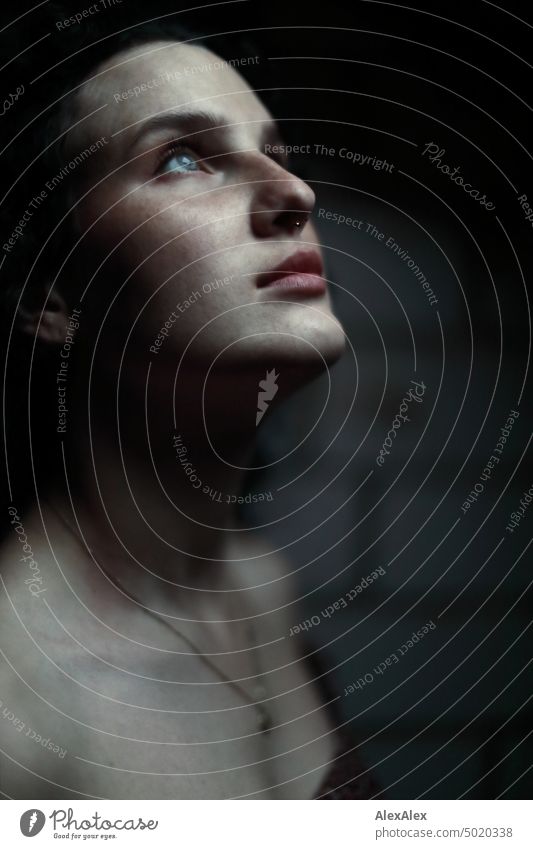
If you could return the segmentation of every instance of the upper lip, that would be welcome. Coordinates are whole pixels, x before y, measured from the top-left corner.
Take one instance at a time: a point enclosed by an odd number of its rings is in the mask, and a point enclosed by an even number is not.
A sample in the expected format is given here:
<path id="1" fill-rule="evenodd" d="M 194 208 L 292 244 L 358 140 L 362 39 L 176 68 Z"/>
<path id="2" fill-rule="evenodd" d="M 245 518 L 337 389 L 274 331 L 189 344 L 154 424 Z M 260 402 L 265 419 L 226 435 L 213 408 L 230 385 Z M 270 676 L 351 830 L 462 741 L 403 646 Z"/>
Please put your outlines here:
<path id="1" fill-rule="evenodd" d="M 275 280 L 293 274 L 302 273 L 323 276 L 323 263 L 319 252 L 311 249 L 299 249 L 286 258 L 278 265 L 274 268 L 258 275 L 257 282 L 258 287 L 262 287 Z"/>

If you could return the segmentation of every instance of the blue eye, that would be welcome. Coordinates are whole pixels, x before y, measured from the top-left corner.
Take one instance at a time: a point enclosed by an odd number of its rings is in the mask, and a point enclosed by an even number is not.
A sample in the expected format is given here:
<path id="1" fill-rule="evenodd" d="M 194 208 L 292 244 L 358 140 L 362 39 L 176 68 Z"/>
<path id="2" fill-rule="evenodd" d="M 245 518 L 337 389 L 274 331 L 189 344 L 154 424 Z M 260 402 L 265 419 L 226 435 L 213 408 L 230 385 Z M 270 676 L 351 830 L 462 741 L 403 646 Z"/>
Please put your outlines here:
<path id="1" fill-rule="evenodd" d="M 161 173 L 181 173 L 195 171 L 199 170 L 198 162 L 194 156 L 179 146 L 176 146 L 165 152 L 164 159 L 157 169 Z"/>

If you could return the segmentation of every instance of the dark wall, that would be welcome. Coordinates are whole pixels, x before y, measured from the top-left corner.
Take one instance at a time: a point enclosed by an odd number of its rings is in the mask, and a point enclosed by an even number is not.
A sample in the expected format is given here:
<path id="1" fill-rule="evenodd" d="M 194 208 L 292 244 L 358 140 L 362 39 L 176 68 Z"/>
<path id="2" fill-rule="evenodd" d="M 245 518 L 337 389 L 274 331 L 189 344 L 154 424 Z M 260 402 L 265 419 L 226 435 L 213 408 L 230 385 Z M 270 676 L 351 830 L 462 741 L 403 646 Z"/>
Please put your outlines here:
<path id="1" fill-rule="evenodd" d="M 527 735 L 531 727 L 531 509 L 512 530 L 505 529 L 533 482 L 531 458 L 530 291 L 533 233 L 517 198 L 525 193 L 532 204 L 530 18 L 526 4 L 506 4 L 505 12 L 483 2 L 461 5 L 415 3 L 411 11 L 379 3 L 337 4 L 284 15 L 279 9 L 257 12 L 271 51 L 274 83 L 284 89 L 283 127 L 290 144 L 322 145 L 335 152 L 293 156 L 295 170 L 307 178 L 317 193 L 315 218 L 324 246 L 337 309 L 351 346 L 341 362 L 266 422 L 265 456 L 271 463 L 305 439 L 289 460 L 278 464 L 270 479 L 276 498 L 268 507 L 269 532 L 296 562 L 303 601 L 295 622 L 314 617 L 307 633 L 339 697 L 338 707 L 363 742 L 362 751 L 379 776 L 389 798 L 527 797 L 532 789 Z M 427 386 L 421 403 L 412 402 L 382 466 L 375 461 L 413 379 Z M 439 159 L 480 193 L 473 199 L 422 152 L 430 142 L 444 150 Z M 386 572 L 329 616 L 327 609 L 380 566 Z M 341 148 L 387 162 L 380 170 L 340 157 Z M 499 452 L 494 452 L 512 410 L 519 414 Z M 430 621 L 436 625 L 399 655 L 407 640 Z M 462 505 L 480 482 L 484 489 L 464 511 Z M 363 223 L 337 223 L 340 214 Z M 427 280 L 436 299 L 428 299 Z"/>

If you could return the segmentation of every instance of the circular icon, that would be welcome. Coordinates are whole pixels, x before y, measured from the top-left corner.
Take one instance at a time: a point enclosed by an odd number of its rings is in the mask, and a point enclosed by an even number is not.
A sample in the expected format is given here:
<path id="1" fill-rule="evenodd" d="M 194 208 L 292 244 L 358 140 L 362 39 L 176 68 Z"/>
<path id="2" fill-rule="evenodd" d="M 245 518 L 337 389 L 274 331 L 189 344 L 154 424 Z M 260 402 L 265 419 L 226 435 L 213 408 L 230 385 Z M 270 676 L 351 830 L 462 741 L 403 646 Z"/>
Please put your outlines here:
<path id="1" fill-rule="evenodd" d="M 43 812 L 37 809 L 29 809 L 23 813 L 20 819 L 20 828 L 23 835 L 29 837 L 33 837 L 41 831 L 45 823 L 46 818 Z"/>

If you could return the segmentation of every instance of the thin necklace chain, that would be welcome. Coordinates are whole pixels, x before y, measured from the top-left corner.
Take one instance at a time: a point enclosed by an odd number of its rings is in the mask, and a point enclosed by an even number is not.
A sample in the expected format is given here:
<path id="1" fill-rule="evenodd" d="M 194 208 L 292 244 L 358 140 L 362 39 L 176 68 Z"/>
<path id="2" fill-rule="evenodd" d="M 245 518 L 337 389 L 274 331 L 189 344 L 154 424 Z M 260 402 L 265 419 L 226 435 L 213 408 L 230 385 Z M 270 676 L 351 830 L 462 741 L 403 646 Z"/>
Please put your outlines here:
<path id="1" fill-rule="evenodd" d="M 263 684 L 257 686 L 255 692 L 256 700 L 234 681 L 226 676 L 207 656 L 203 654 L 193 642 L 185 635 L 166 621 L 164 617 L 147 608 L 131 591 L 127 590 L 116 577 L 109 574 L 99 562 L 99 566 L 112 583 L 128 597 L 139 605 L 143 610 L 165 626 L 187 643 L 206 666 L 207 666 L 246 700 L 247 704 L 252 706 L 256 709 L 258 716 L 258 727 L 261 732 L 267 732 L 271 730 L 273 723 L 271 715 L 260 699 L 266 695 L 266 689 Z M 77 543 L 83 550 L 87 549 L 92 555 L 92 549 L 83 542 L 79 534 L 72 526 L 58 507 L 48 498 L 46 500 L 75 539 Z M 245 628 L 249 638 L 252 632 L 251 626 L 247 624 Z M 257 670 L 257 677 L 261 679 L 263 675 Z"/>

